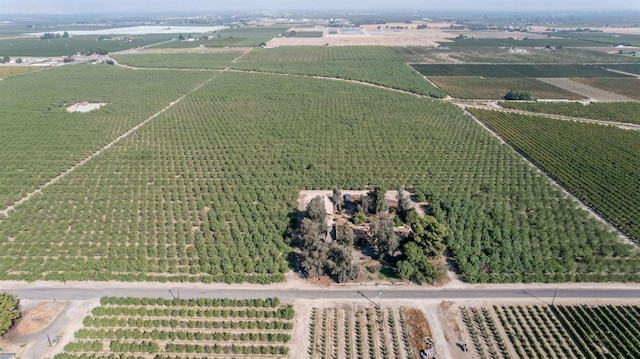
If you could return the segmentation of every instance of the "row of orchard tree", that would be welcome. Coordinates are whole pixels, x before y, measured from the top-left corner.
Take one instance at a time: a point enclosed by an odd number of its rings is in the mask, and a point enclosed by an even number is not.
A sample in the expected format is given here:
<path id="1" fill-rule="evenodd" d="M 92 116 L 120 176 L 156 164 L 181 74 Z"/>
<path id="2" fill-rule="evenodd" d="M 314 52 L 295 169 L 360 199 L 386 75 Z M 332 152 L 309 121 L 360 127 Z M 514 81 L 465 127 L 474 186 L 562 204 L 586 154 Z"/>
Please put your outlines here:
<path id="1" fill-rule="evenodd" d="M 420 216 L 410 204 L 409 193 L 402 188 L 398 191 L 397 206 L 390 208 L 385 198 L 386 191 L 376 186 L 374 190 L 362 196 L 358 201 L 352 220 L 355 225 L 370 221 L 368 237 L 365 244 L 372 247 L 378 260 L 383 264 L 395 268 L 397 274 L 400 278 L 422 282 L 430 282 L 443 278 L 446 273 L 444 266 L 434 265 L 436 261 L 442 257 L 446 248 L 444 241 L 447 234 L 446 226 L 430 215 Z M 333 229 L 328 227 L 326 212 L 322 197 L 318 196 L 310 201 L 300 225 L 300 235 L 302 250 L 302 269 L 307 276 L 318 278 L 323 275 L 327 275 L 337 282 L 344 282 L 358 278 L 359 265 L 354 262 L 352 252 L 355 236 L 354 231 L 348 222 L 337 224 L 335 228 L 335 239 L 330 234 Z M 334 189 L 331 200 L 339 212 L 343 205 L 339 189 Z M 395 228 L 405 226 L 410 228 L 409 234 L 401 235 Z"/>

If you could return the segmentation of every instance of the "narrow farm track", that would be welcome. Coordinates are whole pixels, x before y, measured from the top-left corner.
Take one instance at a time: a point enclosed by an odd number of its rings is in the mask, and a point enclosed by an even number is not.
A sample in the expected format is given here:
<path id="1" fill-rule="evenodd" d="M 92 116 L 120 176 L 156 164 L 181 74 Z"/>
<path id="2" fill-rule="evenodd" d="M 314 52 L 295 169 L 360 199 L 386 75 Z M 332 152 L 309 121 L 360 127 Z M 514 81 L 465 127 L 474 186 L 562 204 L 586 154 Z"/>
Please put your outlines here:
<path id="1" fill-rule="evenodd" d="M 515 113 L 520 114 L 534 116 L 541 116 L 560 120 L 578 122 L 597 124 L 604 125 L 613 126 L 621 129 L 628 130 L 640 131 L 640 125 L 636 124 L 608 121 L 590 119 L 558 115 L 532 112 L 527 111 L 503 108 L 496 105 L 494 107 L 493 103 L 481 104 L 476 102 L 472 103 L 460 101 L 451 101 L 455 104 L 462 108 L 473 108 L 488 109 L 503 112 Z"/>
<path id="2" fill-rule="evenodd" d="M 117 143 L 126 138 L 146 124 L 182 101 L 187 96 L 210 82 L 220 74 L 216 73 L 214 76 L 201 83 L 180 97 L 173 101 L 168 105 L 151 116 L 130 129 L 92 154 L 72 166 L 65 171 L 50 180 L 35 190 L 29 193 L 13 204 L 0 211 L 0 215 L 8 217 L 10 212 L 16 209 L 17 207 L 33 198 L 37 194 L 41 194 L 43 190 L 63 179 L 78 168 L 112 147 Z"/>

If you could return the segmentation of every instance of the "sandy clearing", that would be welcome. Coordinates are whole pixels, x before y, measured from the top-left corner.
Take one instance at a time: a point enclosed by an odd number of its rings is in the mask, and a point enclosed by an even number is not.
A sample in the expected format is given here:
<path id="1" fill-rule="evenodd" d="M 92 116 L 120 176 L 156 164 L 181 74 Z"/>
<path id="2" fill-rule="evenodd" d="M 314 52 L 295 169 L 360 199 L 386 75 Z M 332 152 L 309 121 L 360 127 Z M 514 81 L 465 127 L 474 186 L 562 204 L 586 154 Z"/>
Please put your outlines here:
<path id="1" fill-rule="evenodd" d="M 636 100 L 607 91 L 603 90 L 574 81 L 568 78 L 539 78 L 539 80 L 552 85 L 574 93 L 576 93 L 586 97 L 594 101 L 603 102 L 632 102 Z"/>
<path id="2" fill-rule="evenodd" d="M 66 111 L 69 112 L 76 112 L 85 113 L 93 111 L 99 109 L 107 104 L 105 103 L 96 103 L 80 102 L 82 103 L 77 103 L 68 107 L 67 107 Z"/>
<path id="3" fill-rule="evenodd" d="M 51 301 L 47 302 L 41 302 L 32 309 L 26 312 L 16 326 L 15 330 L 18 335 L 28 335 L 36 333 L 45 328 L 61 313 L 65 306 L 66 302 L 60 301 Z"/>
<path id="4" fill-rule="evenodd" d="M 304 357 L 304 353 L 307 353 L 310 345 L 310 335 L 311 313 L 312 307 L 305 301 L 298 301 L 294 303 L 295 316 L 292 336 L 292 340 L 290 350 L 292 354 L 296 354 L 292 357 Z"/>

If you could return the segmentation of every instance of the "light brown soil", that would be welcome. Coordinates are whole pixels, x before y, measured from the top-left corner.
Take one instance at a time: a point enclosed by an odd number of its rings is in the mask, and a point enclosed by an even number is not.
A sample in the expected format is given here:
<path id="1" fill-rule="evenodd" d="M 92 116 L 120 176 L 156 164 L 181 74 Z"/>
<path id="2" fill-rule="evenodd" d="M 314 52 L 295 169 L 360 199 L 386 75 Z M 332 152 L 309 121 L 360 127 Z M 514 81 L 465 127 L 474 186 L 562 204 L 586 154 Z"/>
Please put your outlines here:
<path id="1" fill-rule="evenodd" d="M 418 358 L 420 356 L 419 352 L 424 349 L 428 349 L 425 343 L 425 338 L 432 338 L 431 329 L 422 311 L 415 308 L 402 308 L 406 321 L 414 357 Z"/>
<path id="2" fill-rule="evenodd" d="M 584 84 L 576 82 L 566 78 L 540 78 L 539 80 L 571 92 L 577 93 L 594 101 L 605 102 L 623 102 L 634 101 L 633 99 L 607 91 Z"/>
<path id="3" fill-rule="evenodd" d="M 42 302 L 40 303 L 23 315 L 22 319 L 16 324 L 16 332 L 20 335 L 28 335 L 36 333 L 45 328 L 52 322 L 53 322 L 62 311 L 66 304 L 66 302 L 56 301 L 50 302 Z"/>

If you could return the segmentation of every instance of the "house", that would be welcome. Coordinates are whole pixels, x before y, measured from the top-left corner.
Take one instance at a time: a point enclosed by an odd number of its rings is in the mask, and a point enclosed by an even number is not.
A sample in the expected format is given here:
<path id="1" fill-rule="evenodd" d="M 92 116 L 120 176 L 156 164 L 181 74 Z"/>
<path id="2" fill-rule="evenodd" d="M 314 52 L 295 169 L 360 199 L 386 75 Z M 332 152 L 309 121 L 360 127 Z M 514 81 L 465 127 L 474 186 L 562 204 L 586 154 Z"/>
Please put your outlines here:
<path id="1" fill-rule="evenodd" d="M 352 195 L 350 194 L 344 194 L 344 201 L 347 203 L 352 203 L 353 201 Z"/>

